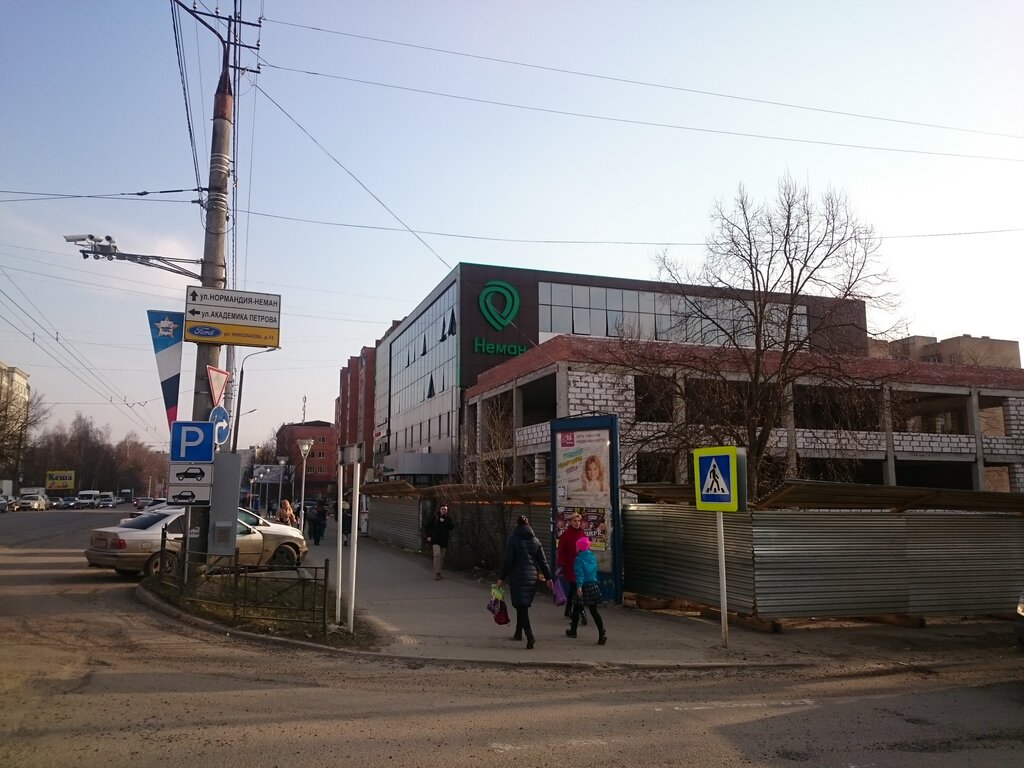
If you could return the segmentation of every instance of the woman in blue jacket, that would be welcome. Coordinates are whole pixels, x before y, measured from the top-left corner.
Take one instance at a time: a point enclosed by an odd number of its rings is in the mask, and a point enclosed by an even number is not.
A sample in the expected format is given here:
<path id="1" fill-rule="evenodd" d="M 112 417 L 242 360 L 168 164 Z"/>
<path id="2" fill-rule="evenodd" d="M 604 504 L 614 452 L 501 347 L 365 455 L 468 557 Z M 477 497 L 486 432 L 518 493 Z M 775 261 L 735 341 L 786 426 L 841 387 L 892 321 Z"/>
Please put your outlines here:
<path id="1" fill-rule="evenodd" d="M 576 543 L 577 554 L 574 563 L 577 599 L 574 603 L 571 619 L 571 627 L 565 631 L 568 637 L 576 638 L 578 625 L 584 606 L 588 609 L 599 632 L 598 645 L 604 645 L 607 640 L 602 618 L 597 608 L 601 600 L 601 594 L 597 574 L 597 559 L 590 550 L 590 540 L 585 536 L 578 539 Z"/>

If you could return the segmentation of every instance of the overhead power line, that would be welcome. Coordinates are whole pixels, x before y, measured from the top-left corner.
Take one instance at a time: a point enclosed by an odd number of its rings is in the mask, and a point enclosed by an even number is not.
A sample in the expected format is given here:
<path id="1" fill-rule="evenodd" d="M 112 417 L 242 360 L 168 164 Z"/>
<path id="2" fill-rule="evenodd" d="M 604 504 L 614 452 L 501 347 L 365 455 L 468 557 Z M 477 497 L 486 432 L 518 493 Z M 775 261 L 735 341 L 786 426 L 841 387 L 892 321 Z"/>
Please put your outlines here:
<path id="1" fill-rule="evenodd" d="M 674 91 L 790 109 L 935 129 L 1016 139 L 1024 139 L 1024 135 L 955 126 L 812 106 L 667 84 L 538 64 L 398 41 L 272 19 L 263 19 L 269 23 L 276 24 L 368 41 L 500 64 L 617 83 Z"/>
<path id="2" fill-rule="evenodd" d="M 466 96 L 439 91 L 411 87 L 302 69 L 274 65 L 261 58 L 261 63 L 268 67 L 284 71 L 372 86 L 512 109 L 621 124 L 635 125 L 698 133 L 759 139 L 763 140 L 883 152 L 978 160 L 1024 163 L 1024 158 L 938 151 L 811 139 L 718 129 L 611 116 L 541 107 Z"/>
<path id="3" fill-rule="evenodd" d="M 201 188 L 183 188 L 177 189 L 129 192 L 90 194 L 76 194 L 49 192 L 38 192 L 14 190 L 0 190 L 0 194 L 13 194 L 27 196 L 22 198 L 0 199 L 0 203 L 11 202 L 50 200 L 89 199 L 145 198 L 151 195 L 158 195 L 200 192 L 205 191 Z M 173 201 L 161 200 L 158 202 L 198 202 L 194 201 L 175 200 Z"/>
<path id="4" fill-rule="evenodd" d="M 443 257 L 398 216 L 395 212 L 358 177 L 329 151 L 300 123 L 289 113 L 260 86 L 256 85 L 256 89 L 261 93 L 280 111 L 311 141 L 340 168 L 347 174 L 390 215 L 402 226 L 404 231 L 412 235 L 445 266 L 450 270 L 451 266 Z"/>

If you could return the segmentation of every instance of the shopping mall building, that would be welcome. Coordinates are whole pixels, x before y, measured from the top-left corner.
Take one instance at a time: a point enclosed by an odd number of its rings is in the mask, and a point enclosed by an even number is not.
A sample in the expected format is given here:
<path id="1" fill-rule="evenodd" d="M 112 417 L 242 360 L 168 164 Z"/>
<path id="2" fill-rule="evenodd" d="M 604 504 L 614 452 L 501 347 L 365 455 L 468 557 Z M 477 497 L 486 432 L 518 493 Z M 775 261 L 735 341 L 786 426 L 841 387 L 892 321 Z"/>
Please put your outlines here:
<path id="1" fill-rule="evenodd" d="M 460 263 L 407 316 L 342 369 L 338 408 L 339 446 L 362 444 L 365 465 L 375 480 L 404 479 L 415 485 L 477 480 L 486 455 L 500 453 L 515 483 L 546 479 L 550 461 L 549 420 L 597 413 L 618 415 L 621 430 L 640 435 L 652 416 L 638 409 L 639 375 L 614 366 L 622 328 L 659 344 L 715 347 L 722 343 L 705 322 L 680 322 L 680 290 L 686 295 L 684 305 L 699 305 L 703 316 L 727 318 L 735 301 L 709 287 L 684 287 L 657 282 Z M 855 479 L 865 482 L 1024 492 L 1024 379 L 1017 342 L 965 337 L 941 341 L 918 336 L 885 346 L 869 342 L 863 302 L 802 297 L 792 320 L 795 332 L 849 360 L 848 376 L 883 386 L 908 407 L 897 415 L 883 410 L 875 423 L 854 431 L 837 431 L 797 399 L 772 438 L 771 450 L 807 469 L 838 454 L 856 466 Z M 687 460 L 639 440 L 623 446 L 622 481 L 685 481 Z M 824 317 L 831 329 L 842 328 L 841 333 L 822 333 Z M 808 377 L 807 392 L 816 384 Z"/>

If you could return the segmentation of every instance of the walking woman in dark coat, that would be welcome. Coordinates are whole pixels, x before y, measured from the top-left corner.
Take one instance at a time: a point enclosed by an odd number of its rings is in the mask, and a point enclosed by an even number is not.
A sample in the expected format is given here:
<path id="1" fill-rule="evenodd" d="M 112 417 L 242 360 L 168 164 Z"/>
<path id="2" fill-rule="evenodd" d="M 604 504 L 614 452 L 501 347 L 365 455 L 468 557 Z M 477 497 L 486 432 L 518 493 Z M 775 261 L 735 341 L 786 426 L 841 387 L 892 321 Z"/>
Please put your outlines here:
<path id="1" fill-rule="evenodd" d="M 497 585 L 501 587 L 507 578 L 509 584 L 511 602 L 516 611 L 516 628 L 512 639 L 521 640 L 524 632 L 527 640 L 526 649 L 534 648 L 535 640 L 530 623 L 529 610 L 538 587 L 539 573 L 543 575 L 550 590 L 552 575 L 546 560 L 543 547 L 535 535 L 526 516 L 520 516 L 517 521 L 517 526 L 507 539 L 502 564 L 498 574 Z"/>

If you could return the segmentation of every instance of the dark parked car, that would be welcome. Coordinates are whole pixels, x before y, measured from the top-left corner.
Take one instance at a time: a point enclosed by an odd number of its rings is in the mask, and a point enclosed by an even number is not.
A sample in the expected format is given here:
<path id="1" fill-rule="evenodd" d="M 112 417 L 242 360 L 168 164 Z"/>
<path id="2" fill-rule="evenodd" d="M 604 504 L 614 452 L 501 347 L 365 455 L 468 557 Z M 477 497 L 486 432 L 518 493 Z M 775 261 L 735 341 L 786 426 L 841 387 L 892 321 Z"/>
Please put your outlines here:
<path id="1" fill-rule="evenodd" d="M 57 509 L 71 509 L 75 508 L 77 497 L 73 496 L 67 496 L 59 499 L 56 506 Z"/>

